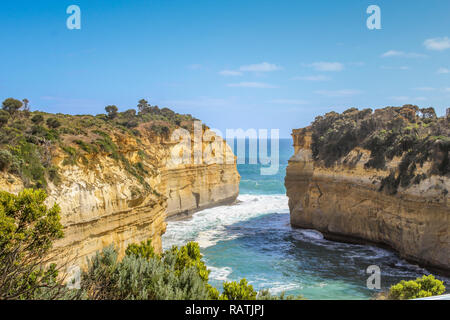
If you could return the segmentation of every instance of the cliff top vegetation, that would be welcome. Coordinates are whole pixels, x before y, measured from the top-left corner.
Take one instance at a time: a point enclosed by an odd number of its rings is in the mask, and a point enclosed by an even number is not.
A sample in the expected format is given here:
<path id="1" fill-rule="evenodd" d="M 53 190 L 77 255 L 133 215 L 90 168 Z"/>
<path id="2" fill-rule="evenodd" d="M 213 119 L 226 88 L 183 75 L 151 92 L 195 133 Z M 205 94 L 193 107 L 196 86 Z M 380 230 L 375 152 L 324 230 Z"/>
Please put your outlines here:
<path id="1" fill-rule="evenodd" d="M 383 170 L 387 168 L 386 164 L 395 157 L 401 158 L 397 168 L 391 171 L 389 176 L 383 179 L 380 189 L 392 194 L 396 193 L 399 186 L 406 187 L 414 183 L 418 184 L 422 180 L 432 175 L 450 176 L 450 164 L 449 160 L 450 146 L 450 120 L 449 115 L 438 118 L 433 108 L 420 108 L 414 105 L 405 105 L 401 107 L 388 107 L 376 110 L 368 109 L 359 110 L 355 108 L 350 108 L 342 113 L 330 112 L 322 116 L 317 117 L 308 129 L 312 130 L 312 142 L 311 147 L 314 160 L 330 168 L 340 161 L 354 149 L 359 147 L 370 151 L 370 159 L 365 163 L 365 167 Z M 426 161 L 431 163 L 430 169 L 425 173 L 417 173 L 417 168 L 423 166 Z"/>
<path id="2" fill-rule="evenodd" d="M 146 170 L 141 162 L 131 163 L 122 154 L 117 140 L 128 137 L 134 139 L 137 145 L 142 145 L 141 138 L 143 134 L 149 137 L 158 137 L 167 138 L 172 130 L 177 127 L 182 127 L 188 130 L 192 130 L 192 124 L 195 119 L 190 115 L 179 114 L 169 109 L 150 105 L 146 100 L 142 99 L 137 103 L 137 109 L 129 109 L 120 113 L 115 105 L 105 106 L 106 114 L 90 115 L 71 115 L 59 113 L 53 114 L 37 111 L 30 111 L 29 102 L 26 98 L 21 101 L 13 98 L 9 98 L 3 101 L 0 112 L 0 171 L 8 172 L 15 176 L 20 177 L 26 187 L 45 189 L 50 181 L 56 184 L 59 182 L 59 168 L 53 164 L 52 160 L 56 150 L 61 150 L 65 157 L 63 165 L 82 163 L 87 165 L 94 154 L 104 154 L 122 163 L 126 170 L 132 174 L 144 184 L 142 177 Z M 141 149 L 140 158 L 146 157 L 145 150 Z"/>

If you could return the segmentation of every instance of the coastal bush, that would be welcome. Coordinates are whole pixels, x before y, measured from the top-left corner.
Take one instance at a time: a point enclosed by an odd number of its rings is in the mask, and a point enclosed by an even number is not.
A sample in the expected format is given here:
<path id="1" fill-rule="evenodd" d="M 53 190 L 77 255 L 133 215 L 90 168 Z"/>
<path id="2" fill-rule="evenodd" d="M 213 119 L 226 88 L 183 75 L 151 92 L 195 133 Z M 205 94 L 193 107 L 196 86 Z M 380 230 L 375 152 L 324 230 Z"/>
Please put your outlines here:
<path id="1" fill-rule="evenodd" d="M 59 120 L 55 118 L 48 118 L 46 122 L 47 126 L 50 128 L 57 128 L 61 126 L 61 124 Z"/>
<path id="2" fill-rule="evenodd" d="M 0 171 L 5 171 L 9 169 L 13 161 L 13 157 L 11 153 L 7 150 L 0 150 Z"/>
<path id="3" fill-rule="evenodd" d="M 450 143 L 450 127 L 447 120 L 443 117 L 438 118 L 433 108 L 420 109 L 416 106 L 406 105 L 402 107 L 389 107 L 377 110 L 365 109 L 360 111 L 355 108 L 350 108 L 342 113 L 330 112 L 322 116 L 317 117 L 311 125 L 312 138 L 311 147 L 313 159 L 326 167 L 330 167 L 340 163 L 349 152 L 359 147 L 370 151 L 370 157 L 364 165 L 366 169 L 372 169 L 386 170 L 386 163 L 396 157 L 400 158 L 399 164 L 392 174 L 381 181 L 380 191 L 384 191 L 394 195 L 399 187 L 405 188 L 414 183 L 418 183 L 425 178 L 431 175 L 450 175 L 449 147 Z M 416 173 L 427 161 L 431 162 L 431 169 L 426 172 Z"/>
<path id="4" fill-rule="evenodd" d="M 0 110 L 0 127 L 1 127 L 5 126 L 8 122 L 10 116 L 8 112 L 4 110 Z"/>
<path id="5" fill-rule="evenodd" d="M 237 282 L 238 281 L 224 282 L 223 285 L 223 290 L 222 294 L 217 298 L 220 300 L 302 300 L 305 298 L 300 295 L 287 295 L 283 292 L 279 295 L 272 295 L 268 289 L 263 289 L 258 292 L 254 290 L 253 286 L 249 284 L 245 278 L 244 278 Z"/>
<path id="6" fill-rule="evenodd" d="M 17 195 L 4 192 L 0 192 L 0 299 L 34 299 L 44 297 L 48 299 L 61 297 L 66 288 L 58 278 L 58 268 L 53 264 L 49 264 L 51 258 L 47 254 L 54 240 L 62 238 L 63 232 L 59 214 L 60 210 L 57 204 L 48 209 L 44 202 L 47 196 L 43 190 L 25 189 Z"/>
<path id="7" fill-rule="evenodd" d="M 123 117 L 128 118 L 132 118 L 136 116 L 136 110 L 134 109 L 129 109 L 127 110 L 122 113 L 123 115 Z"/>
<path id="8" fill-rule="evenodd" d="M 124 253 L 128 256 L 132 256 L 141 257 L 146 259 L 150 259 L 155 257 L 156 255 L 153 247 L 151 244 L 151 240 L 146 240 L 148 241 L 144 241 L 139 244 L 135 244 L 135 243 L 129 245 Z"/>
<path id="9" fill-rule="evenodd" d="M 263 290 L 257 293 L 245 278 L 237 282 L 224 282 L 222 294 L 208 283 L 209 272 L 202 258 L 198 244 L 194 242 L 190 242 L 181 247 L 174 246 L 160 255 L 155 253 L 150 240 L 135 244 L 130 244 L 125 251 L 125 256 L 122 260 L 118 260 L 118 252 L 112 245 L 97 253 L 89 262 L 88 269 L 82 274 L 80 292 L 78 296 L 84 299 L 113 300 L 141 299 L 160 300 L 185 299 L 215 300 L 296 299 L 302 298 L 291 296 L 285 297 L 284 294 L 277 296 L 271 295 L 268 290 Z"/>
<path id="10" fill-rule="evenodd" d="M 301 295 L 287 295 L 283 292 L 278 295 L 272 295 L 267 288 L 259 291 L 256 297 L 256 300 L 307 300 Z"/>
<path id="11" fill-rule="evenodd" d="M 151 130 L 159 135 L 161 135 L 167 138 L 170 132 L 170 130 L 168 126 L 166 125 L 152 125 L 151 128 Z"/>
<path id="12" fill-rule="evenodd" d="M 244 278 L 238 282 L 234 281 L 230 282 L 223 282 L 223 292 L 218 299 L 225 300 L 256 300 L 257 292 L 254 290 L 252 285 L 248 284 L 247 280 Z"/>
<path id="13" fill-rule="evenodd" d="M 64 165 L 75 165 L 77 162 L 79 155 L 76 149 L 70 146 L 66 146 L 62 145 L 61 148 L 68 156 L 68 157 L 64 159 L 63 164 Z"/>
<path id="14" fill-rule="evenodd" d="M 438 280 L 432 275 L 425 276 L 425 274 L 422 278 L 418 278 L 414 280 L 407 281 L 403 280 L 396 284 L 392 286 L 389 291 L 388 298 L 391 299 L 400 300 L 420 298 L 428 297 L 436 295 L 442 295 L 445 291 L 445 287 L 442 281 Z"/>
<path id="15" fill-rule="evenodd" d="M 32 122 L 36 124 L 39 124 L 43 122 L 44 121 L 44 117 L 40 114 L 35 114 L 37 115 L 34 115 L 31 119 Z"/>
<path id="16" fill-rule="evenodd" d="M 189 263 L 181 253 L 189 249 L 169 250 L 160 257 L 154 254 L 153 250 L 149 249 L 150 241 L 136 245 L 131 245 L 127 248 L 125 257 L 119 262 L 117 251 L 112 247 L 107 248 L 90 260 L 88 270 L 82 274 L 81 288 L 86 294 L 88 299 L 106 299 L 111 300 L 142 299 L 146 300 L 203 299 L 209 299 L 208 289 L 194 264 Z"/>
<path id="17" fill-rule="evenodd" d="M 47 184 L 46 179 L 46 167 L 44 167 L 44 163 L 40 148 L 32 143 L 22 141 L 18 145 L 11 149 L 13 155 L 15 159 L 16 166 L 15 170 L 20 176 L 26 187 L 45 188 Z"/>

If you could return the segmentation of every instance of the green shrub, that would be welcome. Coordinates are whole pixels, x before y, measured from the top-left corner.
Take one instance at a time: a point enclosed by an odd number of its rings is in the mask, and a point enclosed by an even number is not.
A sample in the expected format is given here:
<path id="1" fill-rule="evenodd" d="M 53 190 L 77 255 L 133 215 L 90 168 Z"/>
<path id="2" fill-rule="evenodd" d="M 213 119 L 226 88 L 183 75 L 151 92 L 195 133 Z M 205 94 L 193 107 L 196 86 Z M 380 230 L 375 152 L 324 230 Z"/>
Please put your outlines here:
<path id="1" fill-rule="evenodd" d="M 139 257 L 146 258 L 144 259 L 149 259 L 154 258 L 156 254 L 155 254 L 153 246 L 151 244 L 151 240 L 146 240 L 148 241 L 143 241 L 139 244 L 132 244 L 127 247 L 125 254 L 129 256 L 133 255 Z"/>
<path id="2" fill-rule="evenodd" d="M 40 114 L 35 114 L 37 115 L 34 115 L 31 119 L 32 122 L 36 124 L 40 124 L 44 121 L 44 117 Z"/>
<path id="3" fill-rule="evenodd" d="M 25 186 L 27 187 L 42 188 L 46 188 L 47 185 L 46 180 L 46 169 L 44 166 L 42 159 L 41 151 L 38 146 L 31 143 L 26 142 L 22 142 L 17 146 L 12 149 L 13 156 L 21 160 L 17 161 L 20 165 L 20 174 Z"/>
<path id="4" fill-rule="evenodd" d="M 437 279 L 433 275 L 425 276 L 425 274 L 422 278 L 418 278 L 414 280 L 407 281 L 403 280 L 397 284 L 392 286 L 389 291 L 388 298 L 391 299 L 400 300 L 420 298 L 428 297 L 445 293 L 445 287 L 443 284 L 443 282 Z"/>
<path id="5" fill-rule="evenodd" d="M 99 151 L 99 150 L 96 146 L 85 142 L 81 140 L 74 140 L 74 144 L 75 143 L 80 146 L 81 149 L 88 153 L 93 154 L 98 153 Z"/>
<path id="6" fill-rule="evenodd" d="M 7 111 L 3 110 L 0 110 L 0 127 L 2 127 L 7 124 L 10 117 L 10 115 Z"/>
<path id="7" fill-rule="evenodd" d="M 166 252 L 162 257 L 149 255 L 145 257 L 148 251 L 143 255 L 140 249 L 135 246 L 127 248 L 128 253 L 122 261 L 117 260 L 117 251 L 111 247 L 105 249 L 90 260 L 88 270 L 82 274 L 81 288 L 87 295 L 88 299 L 106 299 L 110 300 L 139 299 L 148 300 L 208 299 L 208 290 L 203 279 L 199 275 L 194 267 L 190 266 L 182 269 L 177 269 L 177 254 L 173 251 Z M 140 244 L 141 248 L 146 247 L 148 243 Z"/>
<path id="8" fill-rule="evenodd" d="M 248 284 L 246 278 L 240 280 L 240 282 L 234 282 L 236 281 L 228 282 L 223 282 L 223 292 L 219 298 L 219 299 L 224 300 L 256 300 L 257 292 L 254 290 L 252 285 Z"/>
<path id="9" fill-rule="evenodd" d="M 201 300 L 214 299 L 229 300 L 252 299 L 300 299 L 302 296 L 272 296 L 267 289 L 256 293 L 244 278 L 239 282 L 230 282 L 224 283 L 224 290 L 222 294 L 208 283 L 208 277 L 209 273 L 203 261 L 198 244 L 194 242 L 190 242 L 179 248 L 175 246 L 160 255 L 155 253 L 150 240 L 135 244 L 130 244 L 125 251 L 125 256 L 122 260 L 118 260 L 118 252 L 112 245 L 99 252 L 88 261 L 88 269 L 81 274 L 81 288 L 76 296 L 83 299 L 106 300 L 137 300 L 187 300 L 194 299 Z"/>
<path id="10" fill-rule="evenodd" d="M 121 125 L 125 126 L 127 128 L 134 128 L 138 126 L 138 121 L 134 119 L 130 120 L 129 120 L 121 122 Z"/>
<path id="11" fill-rule="evenodd" d="M 170 128 L 168 126 L 164 125 L 152 125 L 151 128 L 151 130 L 159 135 L 161 135 L 167 138 L 170 132 Z"/>
<path id="12" fill-rule="evenodd" d="M 63 160 L 63 165 L 74 165 L 76 164 L 79 157 L 77 150 L 72 147 L 68 146 L 61 145 L 61 149 L 69 156 Z"/>
<path id="13" fill-rule="evenodd" d="M 13 161 L 13 157 L 11 153 L 7 150 L 0 150 L 0 171 L 5 171 L 9 169 Z"/>
<path id="14" fill-rule="evenodd" d="M 47 126 L 50 128 L 57 128 L 61 126 L 61 124 L 59 120 L 55 118 L 48 118 L 46 122 Z"/>
<path id="15" fill-rule="evenodd" d="M 269 289 L 264 289 L 259 291 L 256 297 L 256 300 L 305 300 L 305 298 L 301 295 L 287 295 L 283 292 L 278 295 L 279 296 L 270 294 Z"/>
<path id="16" fill-rule="evenodd" d="M 54 264 L 49 264 L 49 260 L 46 255 L 51 247 L 54 240 L 62 238 L 63 234 L 59 213 L 60 209 L 56 204 L 49 208 L 45 206 L 46 193 L 41 190 L 25 189 L 17 195 L 4 192 L 0 192 L 0 275 L 0 299 L 31 299 L 40 298 L 45 295 L 47 299 L 56 298 L 60 292 L 65 291 L 64 287 L 58 278 L 58 270 Z"/>

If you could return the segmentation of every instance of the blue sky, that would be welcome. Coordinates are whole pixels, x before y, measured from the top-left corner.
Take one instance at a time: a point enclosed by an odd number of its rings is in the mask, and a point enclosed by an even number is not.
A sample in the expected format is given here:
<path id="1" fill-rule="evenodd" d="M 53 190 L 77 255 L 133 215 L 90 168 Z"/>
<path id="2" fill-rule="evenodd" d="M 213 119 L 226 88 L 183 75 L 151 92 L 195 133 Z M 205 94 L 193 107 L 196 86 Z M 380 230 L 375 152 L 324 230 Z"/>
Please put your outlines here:
<path id="1" fill-rule="evenodd" d="M 32 109 L 75 114 L 101 114 L 107 104 L 116 104 L 121 111 L 135 107 L 139 98 L 146 98 L 152 105 L 167 106 L 180 113 L 190 113 L 215 128 L 271 129 L 278 128 L 282 137 L 288 137 L 291 129 L 308 125 L 316 116 L 332 110 L 342 111 L 350 107 L 373 108 L 411 103 L 424 107 L 433 106 L 441 116 L 450 105 L 450 0 L 411 1 L 330 1 L 205 0 L 123 1 L 76 0 L 35 1 L 5 1 L 0 2 L 0 100 L 10 97 L 30 99 Z M 81 30 L 69 30 L 66 26 L 66 8 L 73 3 L 81 8 Z M 366 8 L 373 3 L 381 8 L 381 30 L 369 30 L 366 26 Z"/>

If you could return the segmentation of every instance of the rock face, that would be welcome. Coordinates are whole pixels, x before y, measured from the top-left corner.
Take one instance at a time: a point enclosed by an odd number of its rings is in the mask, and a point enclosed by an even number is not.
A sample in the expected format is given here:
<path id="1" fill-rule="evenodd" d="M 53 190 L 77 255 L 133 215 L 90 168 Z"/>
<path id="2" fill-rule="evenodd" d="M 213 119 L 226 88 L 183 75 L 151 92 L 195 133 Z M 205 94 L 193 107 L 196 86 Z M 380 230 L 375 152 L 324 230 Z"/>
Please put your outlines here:
<path id="1" fill-rule="evenodd" d="M 380 191 L 380 181 L 397 167 L 400 158 L 394 157 L 383 170 L 370 169 L 365 166 L 370 156 L 369 151 L 359 147 L 355 148 L 331 167 L 324 166 L 322 162 L 314 160 L 311 146 L 312 142 L 311 126 L 304 129 L 293 130 L 294 154 L 289 161 L 286 174 L 285 183 L 289 200 L 291 226 L 320 230 L 327 239 L 352 242 L 366 241 L 388 246 L 398 251 L 401 256 L 444 274 L 450 273 L 450 214 L 447 192 L 450 186 L 450 180 L 447 176 L 432 175 L 406 188 L 399 188 L 395 195 Z M 430 164 L 426 162 L 421 170 L 426 171 Z"/>
<path id="2" fill-rule="evenodd" d="M 171 158 L 171 153 L 176 144 L 142 130 L 139 147 L 134 139 L 122 134 L 113 134 L 113 139 L 118 148 L 120 155 L 129 162 L 118 162 L 107 155 L 97 154 L 90 157 L 85 165 L 82 161 L 70 165 L 64 165 L 65 154 L 60 150 L 54 150 L 53 162 L 60 170 L 61 180 L 58 186 L 50 182 L 47 189 L 49 206 L 55 202 L 61 206 L 61 221 L 64 227 L 64 238 L 55 243 L 54 250 L 58 257 L 58 261 L 67 263 L 71 266 L 85 267 L 89 256 L 113 243 L 122 255 L 128 244 L 145 240 L 150 238 L 157 253 L 162 251 L 161 236 L 166 230 L 166 217 L 187 213 L 207 207 L 233 202 L 239 193 L 239 183 L 240 177 L 237 171 L 235 161 L 227 164 L 218 164 L 212 159 L 200 164 L 174 164 Z M 2 172 L 0 184 L 2 190 L 17 193 L 24 187 L 17 178 Z M 133 175 L 125 167 L 124 163 L 137 163 L 138 159 L 147 174 L 140 176 Z M 224 147 L 228 153 L 233 153 L 225 142 Z M 210 142 L 203 142 L 202 147 L 207 148 Z"/>
<path id="3" fill-rule="evenodd" d="M 194 212 L 218 205 L 231 203 L 235 201 L 239 192 L 238 186 L 239 180 L 236 170 L 235 165 L 219 164 L 202 164 L 198 165 L 185 166 L 180 168 L 169 169 L 164 172 L 162 178 L 167 183 L 167 217 L 172 219 L 177 218 L 181 218 Z"/>

